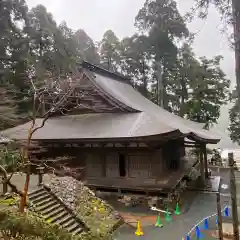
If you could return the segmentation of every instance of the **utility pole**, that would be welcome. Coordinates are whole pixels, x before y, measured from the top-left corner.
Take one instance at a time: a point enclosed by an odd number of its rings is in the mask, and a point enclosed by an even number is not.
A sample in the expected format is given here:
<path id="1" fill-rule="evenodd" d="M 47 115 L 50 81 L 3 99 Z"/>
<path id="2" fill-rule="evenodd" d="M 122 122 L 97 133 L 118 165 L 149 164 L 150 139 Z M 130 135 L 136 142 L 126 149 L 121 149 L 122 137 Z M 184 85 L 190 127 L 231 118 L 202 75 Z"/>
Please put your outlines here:
<path id="1" fill-rule="evenodd" d="M 228 153 L 228 157 L 230 170 L 230 188 L 231 194 L 232 212 L 233 230 L 233 234 L 234 240 L 239 240 L 239 226 L 238 215 L 237 202 L 236 189 L 235 172 L 234 165 L 235 162 L 233 157 L 233 153 Z"/>

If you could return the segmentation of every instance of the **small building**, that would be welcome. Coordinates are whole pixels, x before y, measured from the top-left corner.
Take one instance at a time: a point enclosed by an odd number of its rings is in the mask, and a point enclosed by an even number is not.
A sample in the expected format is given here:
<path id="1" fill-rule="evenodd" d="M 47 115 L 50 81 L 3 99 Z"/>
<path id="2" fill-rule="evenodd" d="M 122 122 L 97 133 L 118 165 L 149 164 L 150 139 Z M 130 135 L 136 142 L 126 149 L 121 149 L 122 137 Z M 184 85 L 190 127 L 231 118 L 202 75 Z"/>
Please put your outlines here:
<path id="1" fill-rule="evenodd" d="M 79 68 L 80 75 L 70 83 L 71 89 L 66 96 L 65 107 L 69 108 L 63 115 L 58 114 L 48 119 L 42 128 L 38 129 L 32 136 L 32 140 L 48 150 L 42 155 L 36 154 L 37 158 L 48 157 L 69 155 L 73 157 L 75 166 L 84 166 L 84 183 L 95 190 L 126 193 L 135 193 L 153 195 L 167 194 L 177 187 L 188 173 L 189 169 L 186 168 L 183 160 L 185 156 L 185 147 L 194 144 L 200 148 L 200 167 L 202 180 L 207 176 L 207 164 L 206 143 L 216 144 L 220 139 L 215 134 L 203 129 L 201 124 L 184 119 L 165 110 L 141 95 L 131 84 L 131 80 L 125 77 L 85 62 Z M 15 140 L 26 140 L 31 122 L 3 131 L 3 135 Z M 44 108 L 45 113 L 51 108 L 46 101 Z M 36 125 L 41 125 L 43 119 L 36 119 Z"/>

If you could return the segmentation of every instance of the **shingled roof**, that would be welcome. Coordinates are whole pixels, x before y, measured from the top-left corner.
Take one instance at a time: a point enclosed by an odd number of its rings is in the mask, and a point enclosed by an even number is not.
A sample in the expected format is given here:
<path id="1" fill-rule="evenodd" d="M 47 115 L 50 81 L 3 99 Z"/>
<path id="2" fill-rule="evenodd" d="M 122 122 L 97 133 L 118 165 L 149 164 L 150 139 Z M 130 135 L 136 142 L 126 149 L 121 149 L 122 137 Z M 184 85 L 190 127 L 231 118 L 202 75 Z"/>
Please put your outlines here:
<path id="1" fill-rule="evenodd" d="M 133 110 L 133 112 L 117 113 L 93 113 L 55 117 L 48 119 L 44 127 L 40 129 L 34 134 L 32 139 L 38 140 L 43 139 L 80 139 L 129 138 L 144 137 L 158 135 L 176 134 L 183 135 L 193 140 L 203 141 L 209 143 L 215 143 L 219 142 L 220 138 L 216 133 L 203 129 L 203 125 L 180 117 L 173 114 L 155 104 L 146 98 L 130 85 L 130 79 L 120 75 L 108 71 L 88 63 L 84 62 L 81 69 L 98 90 L 99 89 L 116 101 Z M 2 134 L 12 139 L 26 139 L 30 123 L 26 123 L 17 127 L 3 131 Z M 37 123 L 41 124 L 41 119 L 37 119 Z"/>

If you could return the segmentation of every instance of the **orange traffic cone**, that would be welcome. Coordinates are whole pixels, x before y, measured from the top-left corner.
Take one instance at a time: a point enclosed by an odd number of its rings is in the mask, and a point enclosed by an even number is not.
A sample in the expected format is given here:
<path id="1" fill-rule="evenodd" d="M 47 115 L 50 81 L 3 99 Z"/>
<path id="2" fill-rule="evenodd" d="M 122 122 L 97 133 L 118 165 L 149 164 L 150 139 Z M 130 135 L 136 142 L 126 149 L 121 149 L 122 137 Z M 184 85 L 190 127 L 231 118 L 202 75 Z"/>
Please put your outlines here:
<path id="1" fill-rule="evenodd" d="M 138 221 L 137 224 L 137 228 L 135 234 L 136 236 L 140 236 L 144 235 L 144 234 L 141 227 L 140 221 Z"/>

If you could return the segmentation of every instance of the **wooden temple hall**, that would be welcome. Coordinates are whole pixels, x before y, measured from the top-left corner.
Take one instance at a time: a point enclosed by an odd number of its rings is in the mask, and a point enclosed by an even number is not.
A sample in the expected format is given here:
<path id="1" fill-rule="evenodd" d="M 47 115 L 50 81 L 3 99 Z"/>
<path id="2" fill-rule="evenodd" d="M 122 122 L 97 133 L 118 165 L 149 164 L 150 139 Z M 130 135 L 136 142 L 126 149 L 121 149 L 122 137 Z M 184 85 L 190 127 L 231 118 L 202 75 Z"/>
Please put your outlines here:
<path id="1" fill-rule="evenodd" d="M 84 166 L 84 175 L 83 179 L 86 185 L 96 190 L 114 192 L 147 194 L 152 196 L 170 192 L 178 186 L 189 173 L 189 163 L 193 165 L 195 163 L 188 161 L 185 148 L 194 145 L 200 148 L 199 163 L 202 181 L 207 177 L 208 172 L 206 147 L 207 143 L 216 144 L 220 139 L 214 133 L 203 129 L 203 125 L 177 116 L 163 109 L 140 94 L 131 84 L 131 80 L 118 74 L 110 72 L 84 61 L 79 69 L 79 75 L 69 83 L 71 90 L 67 96 L 68 106 L 67 114 L 56 114 L 48 119 L 43 127 L 33 134 L 32 141 L 44 146 L 47 150 L 44 154 L 35 154 L 36 158 L 48 158 L 67 155 L 72 156 L 75 166 Z M 3 131 L 1 135 L 16 140 L 26 140 L 31 122 Z M 39 118 L 35 121 L 40 125 L 43 119 Z M 44 112 L 50 108 L 46 103 Z"/>

